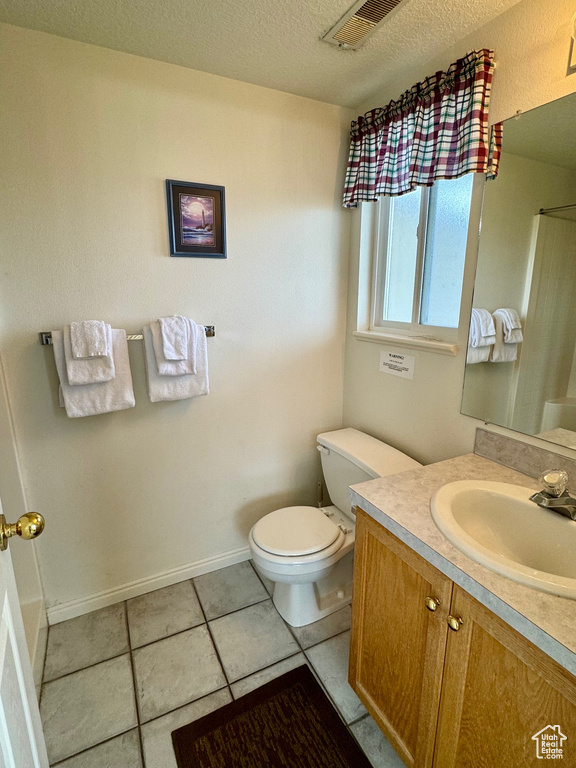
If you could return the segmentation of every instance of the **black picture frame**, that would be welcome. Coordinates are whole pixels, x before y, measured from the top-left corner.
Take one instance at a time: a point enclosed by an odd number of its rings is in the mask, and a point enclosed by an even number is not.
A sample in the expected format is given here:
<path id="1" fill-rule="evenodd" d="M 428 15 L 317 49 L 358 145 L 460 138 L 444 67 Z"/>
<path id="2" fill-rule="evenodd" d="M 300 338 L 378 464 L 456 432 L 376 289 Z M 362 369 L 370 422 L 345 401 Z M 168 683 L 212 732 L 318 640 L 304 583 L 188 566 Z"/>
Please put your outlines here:
<path id="1" fill-rule="evenodd" d="M 225 188 L 220 186 L 173 180 L 167 179 L 166 184 L 170 249 L 170 255 L 178 257 L 226 258 L 225 205 Z"/>

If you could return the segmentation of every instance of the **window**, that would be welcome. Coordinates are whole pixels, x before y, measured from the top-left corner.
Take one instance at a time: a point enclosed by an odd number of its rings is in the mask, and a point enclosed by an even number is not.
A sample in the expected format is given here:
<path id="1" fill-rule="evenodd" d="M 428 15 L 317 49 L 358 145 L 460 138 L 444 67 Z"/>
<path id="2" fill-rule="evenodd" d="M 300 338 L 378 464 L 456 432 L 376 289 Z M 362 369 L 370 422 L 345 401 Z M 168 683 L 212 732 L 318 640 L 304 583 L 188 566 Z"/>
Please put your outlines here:
<path id="1" fill-rule="evenodd" d="M 388 330 L 413 335 L 454 338 L 458 326 L 472 191 L 473 175 L 469 174 L 456 179 L 437 181 L 433 187 L 421 187 L 403 196 L 382 198 L 379 203 L 377 250 L 373 274 L 371 330 L 382 332 Z"/>

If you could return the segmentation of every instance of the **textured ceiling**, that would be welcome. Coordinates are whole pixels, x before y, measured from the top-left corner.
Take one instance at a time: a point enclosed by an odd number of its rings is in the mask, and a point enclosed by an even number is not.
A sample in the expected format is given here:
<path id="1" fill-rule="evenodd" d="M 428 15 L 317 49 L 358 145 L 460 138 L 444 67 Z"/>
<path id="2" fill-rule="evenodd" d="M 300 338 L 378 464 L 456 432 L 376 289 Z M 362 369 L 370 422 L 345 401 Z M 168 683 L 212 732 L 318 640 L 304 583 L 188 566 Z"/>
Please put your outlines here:
<path id="1" fill-rule="evenodd" d="M 353 107 L 367 100 L 376 89 L 400 76 L 404 68 L 424 63 L 461 38 L 517 3 L 511 0 L 404 0 L 379 30 L 357 51 L 342 51 L 318 39 L 352 4 L 352 0 L 97 0 L 0 0 L 0 21 L 196 69 L 340 105 Z"/>
<path id="2" fill-rule="evenodd" d="M 572 94 L 524 113 L 517 119 L 513 118 L 504 122 L 504 134 L 503 145 L 504 151 L 572 170 L 576 170 L 576 136 L 574 130 L 576 115 L 576 94 Z"/>

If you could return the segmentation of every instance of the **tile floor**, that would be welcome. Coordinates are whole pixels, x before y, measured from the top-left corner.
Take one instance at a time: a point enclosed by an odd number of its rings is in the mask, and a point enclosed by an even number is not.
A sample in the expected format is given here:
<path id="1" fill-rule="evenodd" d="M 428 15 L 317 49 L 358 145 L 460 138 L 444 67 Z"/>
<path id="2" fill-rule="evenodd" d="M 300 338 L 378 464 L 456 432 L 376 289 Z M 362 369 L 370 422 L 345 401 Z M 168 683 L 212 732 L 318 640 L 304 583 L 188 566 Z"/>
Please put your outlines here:
<path id="1" fill-rule="evenodd" d="M 292 629 L 281 619 L 270 598 L 271 584 L 260 579 L 250 562 L 246 561 L 50 627 L 40 706 L 51 765 L 61 768 L 176 768 L 171 741 L 171 731 L 224 705 L 302 663 L 309 664 L 342 717 L 375 768 L 401 768 L 403 764 L 347 683 L 350 607 L 344 609 L 310 626 Z"/>

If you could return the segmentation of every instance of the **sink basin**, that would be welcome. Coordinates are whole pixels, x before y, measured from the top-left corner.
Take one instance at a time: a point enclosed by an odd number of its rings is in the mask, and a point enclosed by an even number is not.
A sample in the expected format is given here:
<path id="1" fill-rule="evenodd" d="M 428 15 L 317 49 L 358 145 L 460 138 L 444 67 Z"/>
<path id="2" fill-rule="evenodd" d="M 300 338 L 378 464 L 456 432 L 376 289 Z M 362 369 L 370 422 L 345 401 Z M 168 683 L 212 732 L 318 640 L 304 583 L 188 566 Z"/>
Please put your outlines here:
<path id="1" fill-rule="evenodd" d="M 484 481 L 456 481 L 441 487 L 431 499 L 431 514 L 438 528 L 454 546 L 473 560 L 493 571 L 532 588 L 569 598 L 576 599 L 576 522 L 564 517 L 557 513 L 540 507 L 528 499 L 536 491 L 507 483 Z"/>

